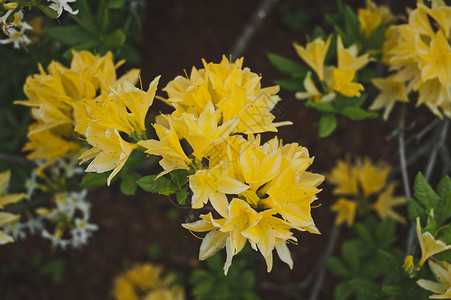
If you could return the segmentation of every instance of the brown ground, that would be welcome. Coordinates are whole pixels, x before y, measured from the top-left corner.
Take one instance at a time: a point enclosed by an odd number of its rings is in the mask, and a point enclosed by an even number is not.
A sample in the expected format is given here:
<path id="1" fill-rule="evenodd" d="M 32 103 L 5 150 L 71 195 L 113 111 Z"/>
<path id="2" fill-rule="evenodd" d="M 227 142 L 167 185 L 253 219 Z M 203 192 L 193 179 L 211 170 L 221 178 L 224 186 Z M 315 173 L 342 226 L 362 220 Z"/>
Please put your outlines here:
<path id="1" fill-rule="evenodd" d="M 187 275 L 193 268 L 202 265 L 196 260 L 200 242 L 180 226 L 186 217 L 187 211 L 177 211 L 167 199 L 140 191 L 132 198 L 123 196 L 116 187 L 93 190 L 90 195 L 93 204 L 92 219 L 101 228 L 83 250 L 51 251 L 49 243 L 39 238 L 32 238 L 24 242 L 3 246 L 0 250 L 0 262 L 2 267 L 15 260 L 21 272 L 13 281 L 0 280 L 0 296 L 7 286 L 12 286 L 20 299 L 108 299 L 112 278 L 131 262 L 148 261 L 147 250 L 150 245 L 159 245 L 162 253 L 156 261 Z M 201 58 L 218 63 L 222 54 L 228 54 L 234 42 L 259 1 L 253 0 L 241 1 L 179 0 L 148 2 L 148 15 L 143 30 L 142 62 L 141 66 L 144 85 L 156 76 L 162 74 L 159 95 L 165 95 L 161 90 L 169 80 L 194 66 L 201 67 Z M 310 153 L 316 158 L 311 170 L 323 174 L 347 153 L 395 162 L 396 141 L 385 139 L 396 122 L 384 123 L 379 119 L 358 123 L 340 118 L 338 130 L 330 138 L 322 139 L 317 138 L 319 114 L 315 111 L 306 109 L 291 93 L 282 91 L 280 95 L 283 100 L 280 104 L 281 115 L 279 120 L 291 120 L 295 124 L 280 129 L 279 136 L 286 142 L 298 142 L 309 149 Z M 313 210 L 313 215 L 322 236 L 303 233 L 296 234 L 300 242 L 298 246 L 290 245 L 294 261 L 294 270 L 290 272 L 288 267 L 276 259 L 272 273 L 266 275 L 262 263 L 258 283 L 265 282 L 282 283 L 303 281 L 323 252 L 334 217 L 329 210 L 330 204 L 334 201 L 330 194 L 330 185 L 322 184 L 323 190 L 319 195 L 321 207 Z M 263 75 L 263 86 L 272 85 L 273 80 L 284 77 L 272 67 L 265 56 L 270 52 L 297 59 L 291 45 L 293 41 L 303 42 L 305 36 L 297 36 L 288 32 L 280 23 L 277 14 L 273 13 L 268 18 L 245 52 L 245 65 L 255 72 Z M 37 252 L 47 259 L 63 257 L 67 261 L 62 284 L 51 284 L 44 276 L 40 283 L 35 281 L 36 271 L 30 264 Z M 306 299 L 311 287 L 282 295 L 275 291 L 258 289 L 262 299 Z M 309 1 L 310 24 L 321 20 L 323 12 L 332 10 L 329 3 L 326 7 L 320 6 L 320 1 Z M 334 277 L 327 275 L 320 299 L 332 299 Z M 155 104 L 155 111 L 169 111 L 161 104 Z M 347 235 L 342 232 L 341 239 Z"/>

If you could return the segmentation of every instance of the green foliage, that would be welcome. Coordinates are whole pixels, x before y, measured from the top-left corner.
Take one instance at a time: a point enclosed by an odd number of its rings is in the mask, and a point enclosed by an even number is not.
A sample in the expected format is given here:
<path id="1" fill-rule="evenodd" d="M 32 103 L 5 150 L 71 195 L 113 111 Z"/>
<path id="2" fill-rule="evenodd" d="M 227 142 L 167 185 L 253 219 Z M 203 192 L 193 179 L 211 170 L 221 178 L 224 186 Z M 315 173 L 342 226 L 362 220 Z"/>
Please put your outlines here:
<path id="1" fill-rule="evenodd" d="M 292 60 L 276 54 L 270 53 L 268 53 L 268 58 L 271 63 L 277 69 L 281 72 L 298 78 L 302 78 L 306 75 L 308 70 L 307 67 L 303 66 Z"/>
<path id="2" fill-rule="evenodd" d="M 294 0 L 290 0 L 279 6 L 280 7 L 279 12 L 281 21 L 287 28 L 293 32 L 302 34 L 309 19 L 309 15 L 306 11 L 306 9 L 303 5 L 301 1 Z"/>
<path id="3" fill-rule="evenodd" d="M 121 58 L 125 58 L 128 63 L 136 63 L 140 60 L 137 51 L 133 48 L 132 44 L 138 42 L 140 38 L 138 27 L 139 20 L 135 20 L 134 16 L 128 12 L 125 6 L 134 0 L 103 0 L 97 1 L 79 0 L 74 4 L 74 9 L 79 9 L 79 14 L 70 16 L 74 22 L 70 25 L 50 27 L 45 30 L 45 33 L 52 39 L 66 46 L 64 57 L 70 59 L 72 49 L 79 51 L 82 50 L 89 50 L 103 54 L 110 50 L 121 49 Z M 131 26 L 123 26 L 128 23 Z M 142 14 L 142 11 L 137 12 Z"/>
<path id="4" fill-rule="evenodd" d="M 249 262 L 245 255 L 241 254 L 234 257 L 234 262 L 230 268 L 227 276 L 224 275 L 223 268 L 223 260 L 221 255 L 218 253 L 206 260 L 207 269 L 198 269 L 194 270 L 190 278 L 190 282 L 192 286 L 191 292 L 193 297 L 204 300 L 226 300 L 231 299 L 254 300 L 260 299 L 253 290 L 255 284 L 256 278 L 254 271 L 248 267 Z M 248 252 L 243 249 L 244 252 Z"/>
<path id="5" fill-rule="evenodd" d="M 411 279 L 404 271 L 401 267 L 404 259 L 404 252 L 393 244 L 397 241 L 396 222 L 388 218 L 382 221 L 370 216 L 360 223 L 355 224 L 352 238 L 343 243 L 340 257 L 329 257 L 326 262 L 328 267 L 332 273 L 343 279 L 335 288 L 334 295 L 334 300 L 357 299 L 388 299 L 388 295 L 396 295 L 398 300 L 419 299 L 428 299 L 428 293 L 416 284 L 416 279 Z"/>
<path id="6" fill-rule="evenodd" d="M 418 216 L 424 225 L 428 221 L 427 231 L 434 233 L 448 221 L 451 216 L 451 181 L 450 177 L 446 176 L 441 179 L 435 191 L 430 185 L 420 171 L 415 178 L 414 185 L 414 197 L 408 200 L 408 216 L 410 221 L 415 221 Z"/>
<path id="7" fill-rule="evenodd" d="M 125 195 L 130 196 L 134 195 L 138 187 L 136 182 L 138 178 L 139 177 L 135 174 L 131 173 L 125 173 L 122 177 L 122 181 L 120 185 L 121 192 Z"/>
<path id="8" fill-rule="evenodd" d="M 80 186 L 83 187 L 90 188 L 88 187 L 93 187 L 106 186 L 107 182 L 107 178 L 108 178 L 111 172 L 107 172 L 103 173 L 89 173 L 85 175 L 82 179 Z"/>
<path id="9" fill-rule="evenodd" d="M 156 193 L 168 196 L 175 193 L 177 191 L 177 187 L 175 183 L 169 179 L 163 176 L 157 178 L 157 175 L 148 175 L 141 178 L 137 180 L 137 184 L 145 191 L 152 193 Z"/>
<path id="10" fill-rule="evenodd" d="M 326 137 L 328 136 L 336 129 L 337 125 L 337 121 L 335 115 L 330 113 L 328 113 L 321 116 L 319 123 L 319 137 Z"/>

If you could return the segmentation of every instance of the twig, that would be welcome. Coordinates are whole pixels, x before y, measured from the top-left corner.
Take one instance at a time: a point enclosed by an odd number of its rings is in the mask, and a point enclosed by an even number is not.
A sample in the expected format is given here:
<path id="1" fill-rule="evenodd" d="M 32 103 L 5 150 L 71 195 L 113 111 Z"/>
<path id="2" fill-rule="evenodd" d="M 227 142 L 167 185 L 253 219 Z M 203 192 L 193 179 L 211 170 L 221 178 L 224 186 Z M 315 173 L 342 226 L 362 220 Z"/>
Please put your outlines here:
<path id="1" fill-rule="evenodd" d="M 434 127 L 440 123 L 440 119 L 436 118 L 423 129 L 419 132 L 411 136 L 405 140 L 405 145 L 407 145 L 411 143 L 412 141 L 417 140 L 417 141 L 421 139 L 424 135 L 434 128 Z"/>
<path id="2" fill-rule="evenodd" d="M 0 153 L 0 160 L 3 161 L 12 162 L 25 165 L 31 165 L 35 163 L 21 156 L 13 155 L 4 153 Z"/>
<path id="3" fill-rule="evenodd" d="M 409 181 L 406 160 L 405 152 L 404 133 L 404 128 L 406 113 L 406 106 L 403 106 L 401 112 L 400 122 L 399 127 L 399 134 L 398 138 L 400 163 L 403 181 L 405 194 L 407 199 L 411 198 L 410 186 Z"/>
<path id="4" fill-rule="evenodd" d="M 449 119 L 444 119 L 438 142 L 432 151 L 431 155 L 426 168 L 425 172 L 425 176 L 426 180 L 429 180 L 432 174 L 433 168 L 434 168 L 437 157 L 439 151 L 443 146 L 447 135 L 449 122 Z"/>
<path id="5" fill-rule="evenodd" d="M 244 29 L 236 41 L 230 53 L 231 53 L 232 58 L 237 58 L 242 55 L 249 42 L 263 23 L 263 22 L 272 9 L 279 0 L 262 0 L 260 4 L 249 21 Z"/>
<path id="6" fill-rule="evenodd" d="M 334 248 L 341 228 L 341 226 L 339 226 L 333 225 L 327 246 L 326 245 L 326 250 L 320 262 L 320 269 L 318 274 L 314 285 L 312 291 L 310 295 L 309 300 L 315 300 L 317 299 L 324 280 L 326 268 L 325 263 L 326 258 L 331 255 L 332 252 Z"/>

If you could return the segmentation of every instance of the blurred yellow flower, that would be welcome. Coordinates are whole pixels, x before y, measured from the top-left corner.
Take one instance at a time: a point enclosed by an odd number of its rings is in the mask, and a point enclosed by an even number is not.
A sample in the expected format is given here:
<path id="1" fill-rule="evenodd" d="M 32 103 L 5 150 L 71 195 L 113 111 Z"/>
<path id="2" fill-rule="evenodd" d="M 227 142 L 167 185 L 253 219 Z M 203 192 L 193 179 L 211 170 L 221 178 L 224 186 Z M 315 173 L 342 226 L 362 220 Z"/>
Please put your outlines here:
<path id="1" fill-rule="evenodd" d="M 0 173 L 0 209 L 3 209 L 5 205 L 16 203 L 22 200 L 27 198 L 27 194 L 8 194 L 7 190 L 9 183 L 11 174 L 10 170 L 8 170 Z M 0 228 L 15 222 L 19 220 L 20 216 L 15 214 L 4 212 L 0 212 Z M 0 245 L 8 243 L 15 241 L 11 236 L 0 230 Z"/>
<path id="2" fill-rule="evenodd" d="M 344 223 L 349 227 L 350 227 L 354 224 L 357 206 L 357 202 L 355 201 L 349 200 L 345 198 L 340 198 L 331 206 L 331 210 L 336 212 L 337 214 L 335 221 L 335 225 L 340 225 Z"/>
<path id="3" fill-rule="evenodd" d="M 294 44 L 295 49 L 297 53 L 316 73 L 321 82 L 324 80 L 324 65 L 326 56 L 332 39 L 332 35 L 331 34 L 325 42 L 321 37 L 318 37 L 312 42 L 307 43 L 306 47 L 300 46 L 301 45 Z"/>
<path id="4" fill-rule="evenodd" d="M 383 117 L 386 121 L 396 101 L 404 102 L 408 102 L 408 98 L 405 86 L 403 82 L 396 81 L 394 76 L 390 76 L 386 78 L 376 78 L 372 79 L 372 82 L 376 88 L 378 88 L 381 92 L 375 99 L 369 108 L 372 110 L 378 110 L 382 108 L 386 108 L 385 109 Z"/>
<path id="5" fill-rule="evenodd" d="M 373 210 L 374 209 L 381 219 L 385 219 L 386 217 L 390 217 L 399 222 L 405 225 L 406 221 L 405 218 L 400 215 L 400 214 L 393 210 L 393 207 L 403 205 L 407 203 L 407 199 L 404 196 L 396 197 L 393 196 L 394 190 L 396 186 L 396 183 L 390 183 L 385 189 L 384 191 L 380 193 L 378 197 L 376 202 L 372 206 Z"/>
<path id="6" fill-rule="evenodd" d="M 162 266 L 155 265 L 148 263 L 144 263 L 142 264 L 138 264 L 128 270 L 122 274 L 117 276 L 114 280 L 112 292 L 114 299 L 119 300 L 184 300 L 185 298 L 184 292 L 182 287 L 173 284 L 174 278 L 171 276 L 164 275 L 164 270 Z"/>
<path id="7" fill-rule="evenodd" d="M 374 31 L 379 25 L 383 24 L 387 24 L 396 18 L 391 14 L 389 7 L 384 5 L 378 6 L 371 0 L 366 0 L 366 8 L 362 8 L 358 9 L 358 17 L 360 32 L 363 32 L 368 39 Z"/>

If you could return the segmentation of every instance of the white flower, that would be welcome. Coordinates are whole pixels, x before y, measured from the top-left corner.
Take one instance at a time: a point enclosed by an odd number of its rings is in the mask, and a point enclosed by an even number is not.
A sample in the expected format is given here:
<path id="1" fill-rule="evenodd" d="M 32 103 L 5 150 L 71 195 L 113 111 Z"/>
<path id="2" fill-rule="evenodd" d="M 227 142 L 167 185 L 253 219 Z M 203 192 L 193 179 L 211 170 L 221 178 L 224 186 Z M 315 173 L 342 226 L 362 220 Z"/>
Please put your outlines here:
<path id="1" fill-rule="evenodd" d="M 55 2 L 49 6 L 52 9 L 56 11 L 57 11 L 58 15 L 57 17 L 61 17 L 60 16 L 64 10 L 74 15 L 78 14 L 79 10 L 73 11 L 73 9 L 69 6 L 68 2 L 76 2 L 76 0 L 50 0 L 51 2 Z"/>
<path id="2" fill-rule="evenodd" d="M 25 35 L 24 30 L 18 31 L 16 29 L 12 28 L 13 29 L 9 29 L 10 36 L 6 39 L 2 39 L 0 40 L 0 44 L 6 44 L 13 43 L 15 49 L 19 49 L 21 44 L 22 45 L 24 46 L 30 44 L 31 42 L 27 36 Z"/>

